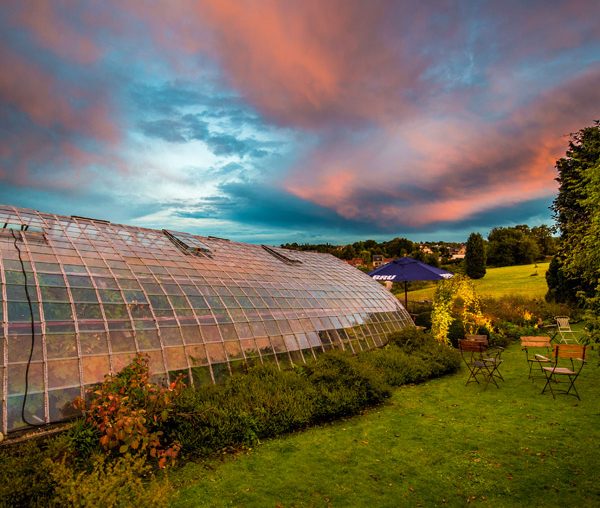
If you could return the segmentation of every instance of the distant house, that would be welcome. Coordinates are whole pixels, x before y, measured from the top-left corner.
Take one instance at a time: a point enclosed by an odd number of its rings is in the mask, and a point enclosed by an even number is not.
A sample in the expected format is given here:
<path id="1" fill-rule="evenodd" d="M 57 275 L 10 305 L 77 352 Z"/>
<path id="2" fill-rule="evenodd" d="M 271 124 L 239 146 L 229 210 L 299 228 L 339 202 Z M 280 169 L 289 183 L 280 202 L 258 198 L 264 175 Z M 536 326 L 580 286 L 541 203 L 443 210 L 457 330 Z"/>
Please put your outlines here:
<path id="1" fill-rule="evenodd" d="M 364 266 L 365 264 L 364 260 L 361 258 L 352 258 L 354 259 L 346 260 L 346 262 L 352 266 L 356 267 L 360 266 Z"/>
<path id="2" fill-rule="evenodd" d="M 457 249 L 451 249 L 451 259 L 455 260 L 464 259 L 466 255 L 466 247 L 465 245 L 461 245 L 461 247 Z"/>
<path id="3" fill-rule="evenodd" d="M 372 260 L 373 268 L 375 269 L 388 263 L 392 261 L 393 261 L 394 258 L 386 258 L 382 255 L 374 255 L 372 256 Z"/>
<path id="4" fill-rule="evenodd" d="M 433 252 L 432 250 L 429 246 L 422 244 L 419 247 L 420 251 L 426 254 L 433 254 Z"/>

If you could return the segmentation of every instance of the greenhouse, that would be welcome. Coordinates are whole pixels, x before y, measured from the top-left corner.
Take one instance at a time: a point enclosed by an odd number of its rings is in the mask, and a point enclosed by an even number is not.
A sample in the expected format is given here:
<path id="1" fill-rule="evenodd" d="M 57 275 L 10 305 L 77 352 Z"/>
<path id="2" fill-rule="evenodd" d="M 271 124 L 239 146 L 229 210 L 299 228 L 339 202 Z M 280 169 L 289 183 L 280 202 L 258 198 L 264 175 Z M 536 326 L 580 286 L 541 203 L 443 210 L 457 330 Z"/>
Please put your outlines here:
<path id="1" fill-rule="evenodd" d="M 170 375 L 184 374 L 187 382 L 196 386 L 217 381 L 255 362 L 274 362 L 283 368 L 303 361 L 319 352 L 338 347 L 355 352 L 383 345 L 388 334 L 413 323 L 400 302 L 372 278 L 333 256 L 230 241 L 225 239 L 113 224 L 107 221 L 73 216 L 61 216 L 0 205 L 0 338 L 2 346 L 0 416 L 4 433 L 31 426 L 58 422 L 75 415 L 71 402 L 89 386 L 126 366 L 137 352 L 148 353 L 153 379 L 164 380 Z"/>

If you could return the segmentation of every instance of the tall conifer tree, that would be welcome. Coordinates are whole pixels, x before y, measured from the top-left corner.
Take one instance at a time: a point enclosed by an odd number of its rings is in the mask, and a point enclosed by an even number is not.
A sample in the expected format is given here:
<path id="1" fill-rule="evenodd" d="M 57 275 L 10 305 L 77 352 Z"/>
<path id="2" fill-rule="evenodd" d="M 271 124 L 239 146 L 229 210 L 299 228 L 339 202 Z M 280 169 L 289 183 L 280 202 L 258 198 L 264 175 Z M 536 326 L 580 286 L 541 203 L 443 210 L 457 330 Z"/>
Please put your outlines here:
<path id="1" fill-rule="evenodd" d="M 478 233 L 471 233 L 466 244 L 465 265 L 466 274 L 472 279 L 479 279 L 484 277 L 486 273 L 486 255 L 484 242 L 482 236 Z"/>

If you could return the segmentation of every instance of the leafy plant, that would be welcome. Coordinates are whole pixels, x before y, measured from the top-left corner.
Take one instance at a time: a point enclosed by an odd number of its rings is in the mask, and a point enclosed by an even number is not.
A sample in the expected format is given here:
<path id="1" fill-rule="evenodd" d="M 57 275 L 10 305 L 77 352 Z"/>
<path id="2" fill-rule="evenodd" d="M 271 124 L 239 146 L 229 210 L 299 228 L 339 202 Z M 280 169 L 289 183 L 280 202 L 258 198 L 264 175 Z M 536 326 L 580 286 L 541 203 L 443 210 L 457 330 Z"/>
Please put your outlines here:
<path id="1" fill-rule="evenodd" d="M 140 508 L 167 506 L 173 490 L 166 477 L 159 479 L 152 474 L 152 469 L 144 456 L 133 456 L 127 455 L 110 462 L 104 454 L 96 454 L 92 460 L 90 472 L 75 470 L 63 461 L 48 464 L 49 475 L 56 485 L 55 491 L 50 506 L 100 506 L 109 508 L 114 507 L 136 506 Z"/>
<path id="2" fill-rule="evenodd" d="M 162 426 L 169 418 L 172 408 L 173 399 L 180 393 L 184 385 L 179 377 L 167 387 L 149 382 L 148 355 L 138 354 L 131 363 L 116 375 L 107 375 L 100 386 L 88 391 L 89 403 L 80 398 L 76 400 L 75 405 L 84 411 L 86 423 L 99 434 L 99 445 L 106 451 L 118 455 L 129 454 L 146 454 L 157 460 L 160 469 L 175 460 L 180 449 L 179 442 L 164 443 Z"/>
<path id="3" fill-rule="evenodd" d="M 448 335 L 453 322 L 459 313 L 466 333 L 475 333 L 482 327 L 491 327 L 491 322 L 482 314 L 480 300 L 470 279 L 461 275 L 456 275 L 452 278 L 439 282 L 435 292 L 431 317 L 432 321 L 432 334 L 439 342 L 449 343 Z M 459 308 L 458 302 L 462 304 Z"/>

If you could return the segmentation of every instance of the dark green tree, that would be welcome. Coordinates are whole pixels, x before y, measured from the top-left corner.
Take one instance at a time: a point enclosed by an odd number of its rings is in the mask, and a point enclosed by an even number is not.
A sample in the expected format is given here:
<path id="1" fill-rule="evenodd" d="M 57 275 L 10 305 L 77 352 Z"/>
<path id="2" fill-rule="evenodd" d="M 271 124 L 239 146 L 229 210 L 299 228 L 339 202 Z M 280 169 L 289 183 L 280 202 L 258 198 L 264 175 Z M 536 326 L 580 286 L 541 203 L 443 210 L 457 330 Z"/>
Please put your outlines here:
<path id="1" fill-rule="evenodd" d="M 543 256 L 551 256 L 555 254 L 557 249 L 557 239 L 553 236 L 552 229 L 543 223 L 542 225 L 531 228 L 531 235 L 538 245 L 540 251 Z"/>
<path id="2" fill-rule="evenodd" d="M 558 174 L 559 192 L 552 206 L 556 221 L 561 233 L 561 244 L 554 263 L 555 272 L 547 277 L 549 289 L 547 297 L 562 301 L 575 301 L 580 296 L 598 299 L 598 288 L 600 269 L 600 122 L 596 121 L 593 126 L 584 128 L 571 136 L 567 153 L 555 163 Z"/>
<path id="3" fill-rule="evenodd" d="M 523 225 L 512 227 L 500 227 L 492 229 L 488 236 L 487 264 L 491 266 L 506 266 L 524 264 L 529 264 L 542 257 L 539 246 L 532 236 L 529 228 Z"/>
<path id="4" fill-rule="evenodd" d="M 471 233 L 466 243 L 465 266 L 465 273 L 472 279 L 479 279 L 484 277 L 486 273 L 486 255 L 483 237 L 478 233 Z"/>

